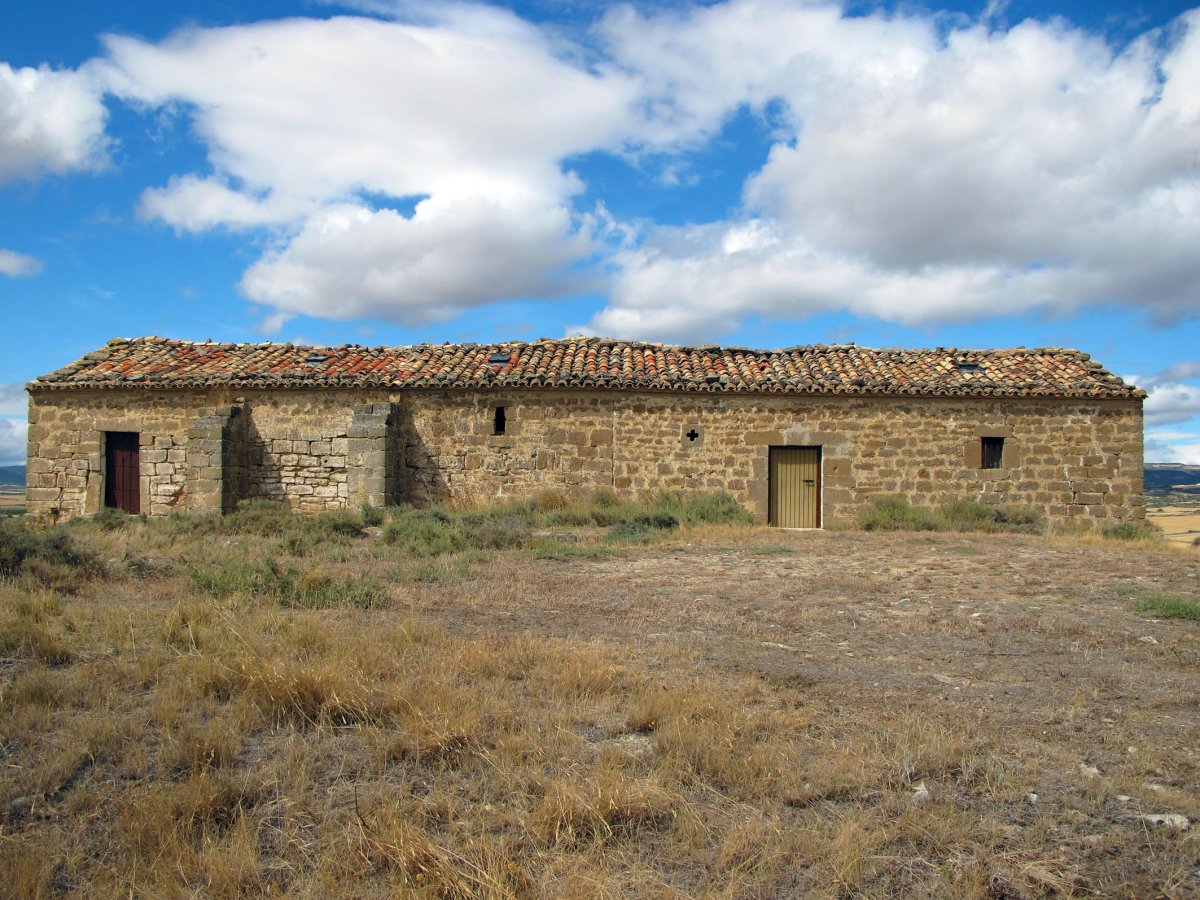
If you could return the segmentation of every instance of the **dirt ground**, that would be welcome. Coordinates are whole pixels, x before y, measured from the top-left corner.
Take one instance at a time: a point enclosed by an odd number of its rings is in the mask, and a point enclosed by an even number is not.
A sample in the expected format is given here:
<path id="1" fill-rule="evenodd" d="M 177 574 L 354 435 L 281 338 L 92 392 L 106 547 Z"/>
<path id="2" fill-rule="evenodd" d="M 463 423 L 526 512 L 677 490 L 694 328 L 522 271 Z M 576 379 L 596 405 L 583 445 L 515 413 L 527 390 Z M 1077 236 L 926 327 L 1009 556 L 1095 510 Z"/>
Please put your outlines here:
<path id="1" fill-rule="evenodd" d="M 25 495 L 23 491 L 19 491 L 11 492 L 0 490 L 0 509 L 23 507 L 25 506 Z"/>
<path id="2" fill-rule="evenodd" d="M 8 598 L 9 615 L 60 631 L 69 662 L 12 657 L 11 671 L 33 666 L 4 696 L 24 704 L 9 717 L 0 791 L 21 831 L 0 832 L 0 872 L 24 865 L 46 884 L 124 887 L 101 894 L 245 896 L 286 875 L 281 892 L 312 896 L 477 896 L 414 888 L 431 868 L 409 867 L 401 850 L 419 838 L 456 860 L 471 859 L 482 834 L 502 844 L 528 888 L 494 896 L 601 897 L 1200 896 L 1200 621 L 1155 619 L 1136 605 L 1154 594 L 1200 602 L 1200 548 L 1090 538 L 932 533 L 794 532 L 714 525 L 679 531 L 648 544 L 615 545 L 586 530 L 560 534 L 554 554 L 542 547 L 434 557 L 416 567 L 376 534 L 314 545 L 298 543 L 288 565 L 373 580 L 383 593 L 378 606 L 304 609 L 202 593 L 147 524 L 86 533 L 109 563 L 162 574 L 79 584 L 79 594 Z M 249 694 L 198 691 L 197 684 L 235 685 L 239 671 L 253 685 L 315 685 L 301 697 L 344 698 L 355 673 L 398 691 L 397 719 L 326 721 L 318 709 L 297 725 L 255 711 Z M 232 828 L 199 829 L 191 806 L 162 807 L 214 781 L 202 753 L 198 772 L 180 774 L 171 752 L 200 740 L 231 744 L 217 775 L 233 784 L 277 785 Z M 663 811 L 612 840 L 563 840 L 560 824 L 600 801 L 607 784 L 659 789 Z M 220 553 L 188 557 L 226 567 L 244 555 L 283 554 L 290 543 L 239 532 L 212 539 Z M 399 803 L 388 863 L 346 870 L 357 828 L 386 835 L 388 803 Z M 387 749 L 423 729 L 439 739 L 425 757 Z M 144 821 L 178 841 L 164 844 L 127 824 Z M 209 890 L 223 865 L 236 889 Z"/>
<path id="3" fill-rule="evenodd" d="M 1157 621 L 1133 609 L 1136 599 L 1159 592 L 1200 600 L 1200 551 L 1173 547 L 1155 551 L 1116 542 L 978 535 L 763 531 L 737 543 L 679 543 L 600 560 L 534 561 L 468 585 L 434 586 L 408 597 L 415 611 L 434 614 L 448 626 L 474 633 L 528 632 L 622 644 L 640 661 L 668 660 L 677 671 L 680 658 L 689 658 L 696 670 L 755 675 L 819 698 L 829 704 L 937 709 L 1040 742 L 1081 748 L 1079 762 L 1108 772 L 1121 768 L 1134 756 L 1168 751 L 1173 761 L 1161 777 L 1188 791 L 1192 819 L 1200 816 L 1200 627 L 1189 621 Z"/>

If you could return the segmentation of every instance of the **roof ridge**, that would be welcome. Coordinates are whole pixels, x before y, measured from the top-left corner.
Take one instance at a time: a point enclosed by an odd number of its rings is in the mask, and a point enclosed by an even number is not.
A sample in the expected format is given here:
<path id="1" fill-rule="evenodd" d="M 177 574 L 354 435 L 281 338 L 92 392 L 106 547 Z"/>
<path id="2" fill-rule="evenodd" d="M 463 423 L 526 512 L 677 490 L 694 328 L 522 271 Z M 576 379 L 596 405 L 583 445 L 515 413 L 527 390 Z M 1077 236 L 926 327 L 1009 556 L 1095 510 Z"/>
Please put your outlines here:
<path id="1" fill-rule="evenodd" d="M 770 350 L 739 347 L 670 345 L 596 337 L 386 346 L 300 344 L 273 342 L 239 343 L 149 337 L 118 339 L 27 385 L 32 390 L 135 387 L 178 388 L 368 387 L 385 389 L 438 388 L 545 387 L 778 393 L 1134 398 L 1146 396 L 1082 352 L 1061 348 L 870 348 L 851 343 L 825 345 L 813 344 Z"/>
<path id="2" fill-rule="evenodd" d="M 577 336 L 558 338 L 539 338 L 533 341 L 517 339 L 486 342 L 424 342 L 412 344 L 362 344 L 358 343 L 326 344 L 271 341 L 216 341 L 210 338 L 203 341 L 148 335 L 134 338 L 115 337 L 106 342 L 105 347 L 145 343 L 160 343 L 172 345 L 236 347 L 240 348 L 279 347 L 298 349 L 322 349 L 355 348 L 379 351 L 451 347 L 462 348 L 477 348 L 502 346 L 527 347 L 576 343 L 603 345 L 619 345 L 668 351 L 713 352 L 717 351 L 767 354 L 840 350 L 854 350 L 878 353 L 923 354 L 931 353 L 1004 355 L 1025 354 L 1044 354 L 1067 355 L 1083 359 L 1091 359 L 1090 353 L 1073 348 L 1020 346 L 1005 348 L 967 347 L 874 347 L 854 342 L 801 344 L 775 348 L 757 348 L 738 345 L 706 344 L 675 344 L 596 336 Z"/>

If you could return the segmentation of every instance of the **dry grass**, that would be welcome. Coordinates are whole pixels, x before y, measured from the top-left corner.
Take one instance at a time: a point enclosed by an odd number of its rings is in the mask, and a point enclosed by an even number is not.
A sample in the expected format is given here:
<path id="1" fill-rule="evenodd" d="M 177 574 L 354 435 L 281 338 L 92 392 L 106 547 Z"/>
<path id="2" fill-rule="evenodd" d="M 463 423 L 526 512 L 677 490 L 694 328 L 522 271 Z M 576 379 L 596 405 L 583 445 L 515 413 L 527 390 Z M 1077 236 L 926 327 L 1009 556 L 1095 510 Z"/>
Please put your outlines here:
<path id="1" fill-rule="evenodd" d="M 107 563 L 105 578 L 26 570 L 0 586 L 0 895 L 35 897 L 67 893 L 150 896 L 684 897 L 853 896 L 1039 897 L 1102 894 L 1193 896 L 1200 890 L 1195 833 L 1148 826 L 1137 814 L 1171 812 L 1198 818 L 1200 642 L 1193 622 L 1148 622 L 1129 601 L 1150 589 L 1196 597 L 1200 557 L 1129 545 L 1014 536 L 812 534 L 706 524 L 610 552 L 547 558 L 538 545 L 486 551 L 474 547 L 412 560 L 344 525 L 195 541 L 187 529 L 132 522 L 74 528 L 75 540 Z M 319 603 L 295 602 L 309 571 L 327 588 Z M 264 555 L 256 578 L 244 570 L 249 547 Z M 296 579 L 267 582 L 268 564 Z"/>

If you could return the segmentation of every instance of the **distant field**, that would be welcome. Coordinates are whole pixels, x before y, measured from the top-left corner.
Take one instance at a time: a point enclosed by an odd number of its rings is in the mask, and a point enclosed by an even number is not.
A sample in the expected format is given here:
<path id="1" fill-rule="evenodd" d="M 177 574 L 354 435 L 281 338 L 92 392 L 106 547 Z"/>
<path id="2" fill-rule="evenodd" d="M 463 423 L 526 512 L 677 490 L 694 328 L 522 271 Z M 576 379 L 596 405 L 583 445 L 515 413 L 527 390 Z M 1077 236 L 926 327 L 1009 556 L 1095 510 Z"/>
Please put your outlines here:
<path id="1" fill-rule="evenodd" d="M 1173 542 L 1200 545 L 1200 509 L 1195 506 L 1179 507 L 1175 506 L 1153 507 L 1148 512 L 1147 517 L 1150 522 L 1162 529 L 1165 538 Z"/>
<path id="2" fill-rule="evenodd" d="M 1173 464 L 1151 464 L 1146 467 L 1145 482 L 1145 499 L 1149 521 L 1161 528 L 1165 536 L 1174 543 L 1193 544 L 1200 539 L 1200 466 L 1185 466 Z"/>
<path id="3" fill-rule="evenodd" d="M 0 487 L 0 514 L 14 514 L 24 510 L 25 504 L 25 495 L 23 490 L 6 490 Z"/>
<path id="4" fill-rule="evenodd" d="M 306 522 L 262 512 L 225 520 L 83 522 L 66 530 L 86 553 L 69 562 L 56 542 L 0 587 L 0 893 L 228 897 L 248 895 L 470 897 L 1200 896 L 1195 823 L 1200 817 L 1200 635 L 1196 622 L 1139 611 L 1153 597 L 1190 610 L 1200 598 L 1200 552 L 1157 544 L 1002 534 L 802 532 L 710 525 L 663 532 L 657 519 L 607 506 L 577 518 L 568 508 L 534 521 L 512 509 L 453 520 L 413 513 L 369 530 L 347 515 Z"/>

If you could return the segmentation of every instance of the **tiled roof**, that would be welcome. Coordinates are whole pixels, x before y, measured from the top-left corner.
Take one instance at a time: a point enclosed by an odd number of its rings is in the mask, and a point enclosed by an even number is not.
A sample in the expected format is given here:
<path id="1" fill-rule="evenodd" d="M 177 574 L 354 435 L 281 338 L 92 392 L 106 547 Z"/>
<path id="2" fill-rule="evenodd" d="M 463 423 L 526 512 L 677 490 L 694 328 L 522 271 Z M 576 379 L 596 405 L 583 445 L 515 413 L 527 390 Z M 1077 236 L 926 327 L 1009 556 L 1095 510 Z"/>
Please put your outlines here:
<path id="1" fill-rule="evenodd" d="M 963 350 L 948 348 L 920 350 L 871 349 L 854 345 L 806 346 L 775 350 L 672 346 L 592 338 L 544 339 L 529 343 L 419 345 L 407 347 L 312 347 L 274 343 L 248 344 L 200 343 L 150 337 L 116 340 L 61 369 L 30 382 L 29 389 L 240 388 L 369 387 L 378 388 L 451 388 L 531 387 L 702 392 L 1141 398 L 1146 393 L 1114 376 L 1084 353 L 1063 349 Z"/>

